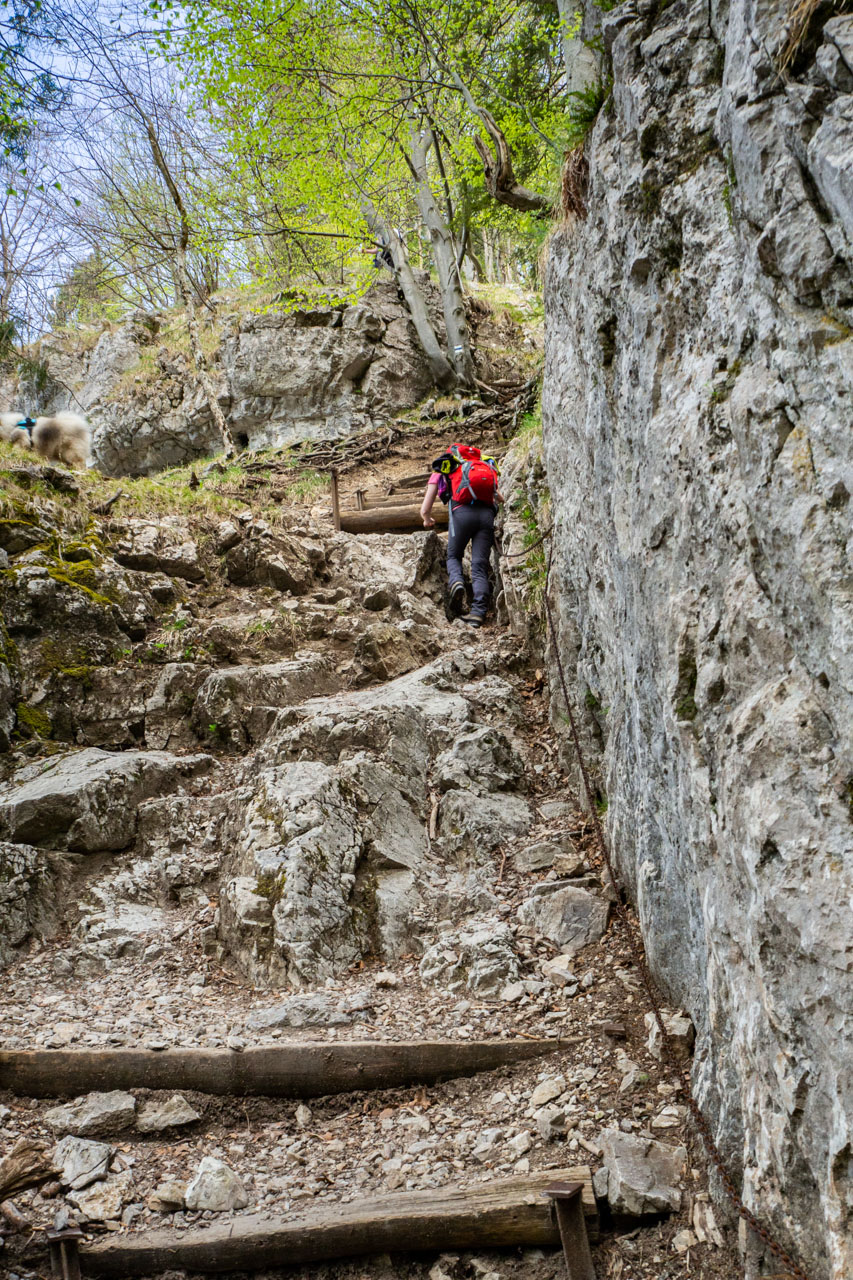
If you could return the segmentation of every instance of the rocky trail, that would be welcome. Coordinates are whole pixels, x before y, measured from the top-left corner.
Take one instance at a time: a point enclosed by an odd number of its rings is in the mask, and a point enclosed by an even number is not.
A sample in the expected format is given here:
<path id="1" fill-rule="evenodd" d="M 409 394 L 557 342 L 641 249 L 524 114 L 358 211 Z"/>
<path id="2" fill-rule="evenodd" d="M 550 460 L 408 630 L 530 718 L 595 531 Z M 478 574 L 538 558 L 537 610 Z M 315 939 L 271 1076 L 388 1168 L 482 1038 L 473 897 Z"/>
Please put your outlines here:
<path id="1" fill-rule="evenodd" d="M 162 1228 L 181 1235 L 239 1227 L 245 1214 L 279 1220 L 387 1195 L 467 1188 L 585 1165 L 594 1176 L 602 1232 L 593 1252 L 597 1276 L 620 1280 L 739 1275 L 731 1227 L 711 1210 L 704 1166 L 685 1122 L 684 1099 L 655 1056 L 637 973 L 612 915 L 588 821 L 569 788 L 565 747 L 552 719 L 524 559 L 502 562 L 496 614 L 476 636 L 445 613 L 442 540 L 435 532 L 358 536 L 334 531 L 327 491 L 297 466 L 257 461 L 154 481 L 108 482 L 20 465 L 6 453 L 2 521 L 3 664 L 0 668 L 0 735 L 8 746 L 0 792 L 0 960 L 5 966 L 0 1084 L 21 1050 L 139 1050 L 162 1061 L 184 1049 L 247 1059 L 260 1048 L 335 1046 L 444 1041 L 453 1078 L 291 1098 L 106 1083 L 95 1091 L 18 1087 L 0 1093 L 0 1155 L 27 1139 L 41 1144 L 57 1172 L 1 1205 L 6 1274 L 21 1280 L 48 1274 L 44 1230 L 59 1220 L 80 1223 L 85 1251 Z M 560 1277 L 566 1266 L 553 1240 L 548 1246 L 309 1263 L 262 1274 L 447 1280 Z M 447 441 L 448 424 L 431 419 L 341 475 L 342 501 L 418 473 Z M 527 1045 L 532 1056 L 467 1075 L 455 1075 L 453 1051 L 485 1041 Z M 504 547 L 524 547 L 527 460 L 513 445 Z M 687 1054 L 692 1030 L 685 1019 L 677 1028 Z M 179 1258 L 159 1276 L 187 1276 Z"/>

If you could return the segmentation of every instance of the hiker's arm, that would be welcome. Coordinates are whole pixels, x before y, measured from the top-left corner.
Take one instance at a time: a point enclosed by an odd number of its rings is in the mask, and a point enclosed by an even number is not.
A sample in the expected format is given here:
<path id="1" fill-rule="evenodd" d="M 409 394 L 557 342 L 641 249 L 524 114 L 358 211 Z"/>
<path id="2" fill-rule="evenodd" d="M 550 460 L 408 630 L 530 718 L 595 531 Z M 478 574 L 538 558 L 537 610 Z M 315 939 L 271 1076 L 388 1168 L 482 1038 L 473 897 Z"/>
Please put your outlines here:
<path id="1" fill-rule="evenodd" d="M 435 526 L 435 519 L 430 515 L 438 490 L 438 485 L 431 482 L 427 484 L 420 512 L 421 517 L 425 528 L 430 528 Z"/>
<path id="2" fill-rule="evenodd" d="M 499 490 L 495 490 L 495 502 L 498 504 L 504 503 L 506 498 L 501 494 Z"/>

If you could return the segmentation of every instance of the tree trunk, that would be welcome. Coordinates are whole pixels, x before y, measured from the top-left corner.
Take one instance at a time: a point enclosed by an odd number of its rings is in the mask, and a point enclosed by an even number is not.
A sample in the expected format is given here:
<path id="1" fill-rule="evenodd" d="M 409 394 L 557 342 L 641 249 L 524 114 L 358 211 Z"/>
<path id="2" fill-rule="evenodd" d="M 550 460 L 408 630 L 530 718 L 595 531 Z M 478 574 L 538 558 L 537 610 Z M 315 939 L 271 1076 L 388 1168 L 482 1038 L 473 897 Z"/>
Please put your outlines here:
<path id="1" fill-rule="evenodd" d="M 194 301 L 194 291 L 186 265 L 186 251 L 190 236 L 190 227 L 185 205 L 163 154 L 156 131 L 152 122 L 136 103 L 136 108 L 144 122 L 153 161 L 168 190 L 179 217 L 181 234 L 175 247 L 175 266 L 178 285 L 186 311 L 190 342 L 194 363 L 215 425 L 222 439 L 226 458 L 233 458 L 237 452 L 236 444 L 218 401 L 216 390 L 209 372 L 199 333 Z"/>
<path id="2" fill-rule="evenodd" d="M 485 273 L 485 277 L 488 282 L 495 282 L 496 278 L 493 243 L 490 234 L 483 231 L 482 235 L 483 241 Z"/>
<path id="3" fill-rule="evenodd" d="M 371 234 L 388 248 L 392 258 L 395 276 L 403 295 L 436 384 L 441 390 L 450 390 L 457 384 L 454 369 L 443 353 L 428 313 L 425 300 L 415 281 L 407 256 L 405 246 L 395 231 L 386 223 L 366 194 L 361 195 L 361 205 L 364 216 Z"/>
<path id="4" fill-rule="evenodd" d="M 430 236 L 433 257 L 438 273 L 448 345 L 459 385 L 470 388 L 475 385 L 476 376 L 452 233 L 439 211 L 429 180 L 427 168 L 427 156 L 433 139 L 428 129 L 413 130 L 411 134 L 411 166 L 416 182 L 416 197 L 421 217 Z"/>

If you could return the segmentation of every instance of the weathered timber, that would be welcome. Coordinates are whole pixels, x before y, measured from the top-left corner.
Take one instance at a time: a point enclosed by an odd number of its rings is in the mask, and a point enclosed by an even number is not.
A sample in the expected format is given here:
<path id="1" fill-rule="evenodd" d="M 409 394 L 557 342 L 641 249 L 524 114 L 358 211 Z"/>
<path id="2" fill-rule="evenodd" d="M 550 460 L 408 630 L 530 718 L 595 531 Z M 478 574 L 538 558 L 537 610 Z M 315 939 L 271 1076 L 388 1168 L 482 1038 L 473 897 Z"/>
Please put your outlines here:
<path id="1" fill-rule="evenodd" d="M 427 471 L 395 480 L 388 487 L 388 493 L 392 494 L 400 490 L 424 488 L 428 480 L 431 473 Z"/>
<path id="2" fill-rule="evenodd" d="M 539 1040 L 492 1040 L 470 1043 L 448 1041 L 304 1043 L 248 1048 L 242 1052 L 181 1048 L 158 1051 L 142 1049 L 0 1051 L 0 1088 L 31 1097 L 73 1096 L 87 1091 L 137 1088 L 164 1089 L 189 1089 L 219 1095 L 306 1098 L 359 1090 L 397 1087 L 465 1076 L 555 1052 L 575 1041 Z"/>
<path id="3" fill-rule="evenodd" d="M 527 1176 L 463 1188 L 442 1188 L 384 1196 L 343 1205 L 331 1202 L 303 1215 L 272 1218 L 250 1215 L 203 1229 L 141 1231 L 128 1236 L 106 1238 L 80 1249 L 86 1275 L 130 1277 L 174 1268 L 200 1272 L 252 1271 L 283 1265 L 386 1252 L 445 1251 L 473 1248 L 558 1246 L 561 1238 L 544 1189 L 556 1178 L 583 1183 L 583 1210 L 592 1237 L 597 1236 L 597 1216 L 589 1169 L 584 1166 L 569 1169 L 538 1171 Z"/>
<path id="4" fill-rule="evenodd" d="M 0 1201 L 4 1201 L 13 1195 L 47 1182 L 57 1173 L 43 1143 L 27 1138 L 21 1138 L 0 1162 Z"/>
<path id="5" fill-rule="evenodd" d="M 372 508 L 360 511 L 356 510 L 341 510 L 340 515 L 340 527 L 342 531 L 353 533 L 377 533 L 397 531 L 410 531 L 424 528 L 419 503 L 413 505 Z M 446 525 L 448 521 L 447 507 L 433 507 L 432 515 L 438 525 Z"/>

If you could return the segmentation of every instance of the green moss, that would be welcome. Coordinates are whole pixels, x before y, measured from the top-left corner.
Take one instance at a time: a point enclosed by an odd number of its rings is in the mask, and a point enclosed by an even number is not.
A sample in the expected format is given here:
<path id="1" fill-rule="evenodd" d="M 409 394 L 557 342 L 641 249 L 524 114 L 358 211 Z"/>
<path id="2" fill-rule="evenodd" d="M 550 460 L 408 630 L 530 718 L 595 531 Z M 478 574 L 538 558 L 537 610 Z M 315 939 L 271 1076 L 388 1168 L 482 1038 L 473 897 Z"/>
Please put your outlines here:
<path id="1" fill-rule="evenodd" d="M 641 212 L 647 217 L 653 217 L 660 207 L 661 189 L 659 184 L 650 180 L 646 180 L 641 185 L 639 203 Z"/>
<path id="2" fill-rule="evenodd" d="M 0 665 L 6 666 L 11 670 L 17 670 L 19 667 L 19 655 L 17 646 L 10 636 L 3 622 L 2 618 L 0 618 Z"/>
<path id="3" fill-rule="evenodd" d="M 73 680 L 83 685 L 86 690 L 91 689 L 93 666 L 86 651 L 80 647 L 64 647 L 54 640 L 48 638 L 42 642 L 40 650 L 40 664 L 43 674 L 58 676 Z"/>
<path id="4" fill-rule="evenodd" d="M 19 736 L 26 739 L 35 738 L 48 739 L 52 733 L 52 723 L 49 716 L 45 712 L 22 701 L 16 706 L 17 728 Z"/>
<path id="5" fill-rule="evenodd" d="M 734 229 L 733 193 L 737 186 L 737 179 L 731 149 L 729 149 L 726 159 L 727 176 L 723 186 L 722 196 L 730 228 Z"/>
<path id="6" fill-rule="evenodd" d="M 254 891 L 257 895 L 267 899 L 273 908 L 278 903 L 283 895 L 286 884 L 286 870 L 282 869 L 279 873 L 271 870 L 260 873 L 257 879 Z"/>
<path id="7" fill-rule="evenodd" d="M 678 679 L 673 703 L 676 717 L 679 721 L 693 721 L 699 712 L 695 700 L 695 692 L 697 680 L 697 665 L 692 646 L 684 648 L 679 656 Z"/>

